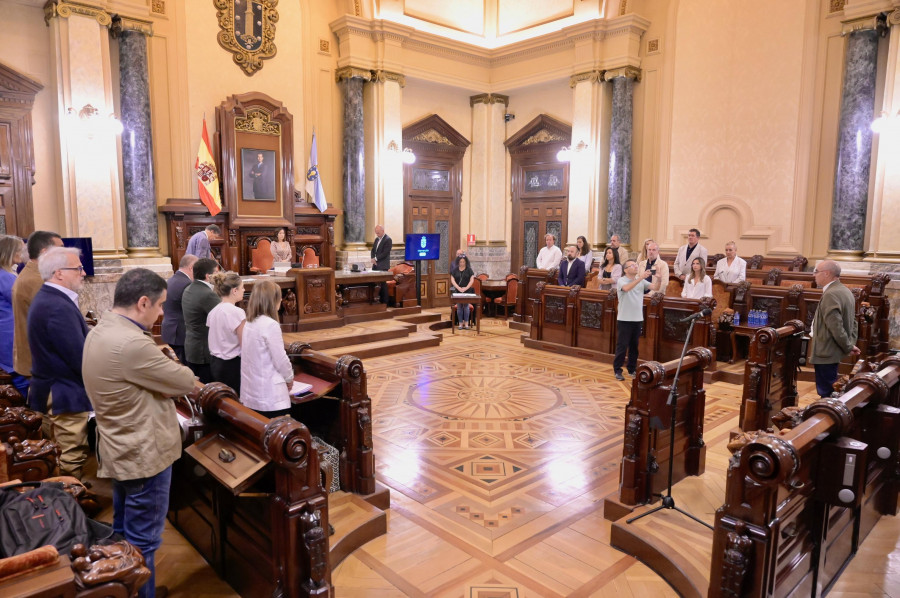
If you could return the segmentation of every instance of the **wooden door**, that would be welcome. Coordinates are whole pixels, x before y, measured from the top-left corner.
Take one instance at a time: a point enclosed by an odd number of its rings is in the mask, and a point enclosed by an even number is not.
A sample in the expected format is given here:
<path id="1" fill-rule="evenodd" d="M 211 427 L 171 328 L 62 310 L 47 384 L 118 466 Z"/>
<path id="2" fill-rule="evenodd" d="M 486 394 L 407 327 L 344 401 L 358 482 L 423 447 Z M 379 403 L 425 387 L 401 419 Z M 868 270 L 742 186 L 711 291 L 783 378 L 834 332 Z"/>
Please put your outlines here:
<path id="1" fill-rule="evenodd" d="M 422 306 L 427 308 L 449 306 L 450 266 L 460 243 L 460 207 L 462 191 L 462 160 L 469 142 L 436 114 L 403 128 L 403 146 L 413 151 L 417 158 L 414 164 L 404 166 L 404 231 L 413 234 L 432 233 L 441 234 L 440 259 L 435 261 L 423 261 L 421 266 L 422 282 L 421 286 Z"/>
<path id="2" fill-rule="evenodd" d="M 569 164 L 558 161 L 556 155 L 560 149 L 570 143 L 571 127 L 546 115 L 540 115 L 506 142 L 511 158 L 512 230 L 511 265 L 515 273 L 523 266 L 535 267 L 538 253 L 545 246 L 544 237 L 549 233 L 554 235 L 557 246 L 562 247 L 567 239 Z"/>
<path id="3" fill-rule="evenodd" d="M 35 170 L 31 113 L 36 94 L 43 88 L 40 84 L 0 63 L 0 234 L 8 234 L 26 237 L 34 230 L 34 219 L 31 188 L 35 181 Z"/>

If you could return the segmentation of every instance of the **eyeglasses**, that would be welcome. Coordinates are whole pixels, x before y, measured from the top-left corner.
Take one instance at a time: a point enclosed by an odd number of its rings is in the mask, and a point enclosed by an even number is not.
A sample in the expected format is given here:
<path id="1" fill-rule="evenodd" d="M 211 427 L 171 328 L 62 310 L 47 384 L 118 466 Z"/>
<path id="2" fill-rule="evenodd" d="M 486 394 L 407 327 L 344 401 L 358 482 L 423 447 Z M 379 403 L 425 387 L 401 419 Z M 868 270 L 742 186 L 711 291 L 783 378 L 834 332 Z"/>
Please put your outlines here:
<path id="1" fill-rule="evenodd" d="M 67 267 L 59 268 L 59 270 L 72 270 L 82 272 L 84 272 L 84 268 L 81 264 L 80 266 L 74 267 Z"/>

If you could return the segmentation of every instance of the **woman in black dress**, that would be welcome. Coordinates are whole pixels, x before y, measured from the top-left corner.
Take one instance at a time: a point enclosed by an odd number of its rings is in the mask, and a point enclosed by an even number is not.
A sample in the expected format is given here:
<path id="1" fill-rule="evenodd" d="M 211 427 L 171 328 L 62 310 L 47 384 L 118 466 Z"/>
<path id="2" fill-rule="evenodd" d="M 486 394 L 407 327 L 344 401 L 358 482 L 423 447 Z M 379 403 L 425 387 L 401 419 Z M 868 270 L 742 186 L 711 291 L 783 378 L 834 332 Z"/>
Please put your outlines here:
<path id="1" fill-rule="evenodd" d="M 473 286 L 475 277 L 473 272 L 469 265 L 467 257 L 460 256 L 457 269 L 452 270 L 451 275 L 451 282 L 455 293 L 470 293 Z M 469 328 L 469 318 L 472 307 L 471 304 L 467 304 L 457 303 L 457 316 L 460 328 Z"/>

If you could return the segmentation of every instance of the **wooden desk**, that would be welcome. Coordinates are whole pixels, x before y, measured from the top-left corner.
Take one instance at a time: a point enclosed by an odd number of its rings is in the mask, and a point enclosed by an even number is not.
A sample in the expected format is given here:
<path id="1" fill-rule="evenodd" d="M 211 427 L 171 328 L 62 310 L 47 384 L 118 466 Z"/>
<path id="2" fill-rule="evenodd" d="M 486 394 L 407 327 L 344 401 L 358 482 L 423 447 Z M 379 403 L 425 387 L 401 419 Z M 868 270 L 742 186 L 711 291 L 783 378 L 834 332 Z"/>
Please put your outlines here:
<path id="1" fill-rule="evenodd" d="M 476 333 L 480 334 L 481 307 L 483 299 L 480 295 L 477 295 L 469 297 L 461 297 L 451 294 L 450 300 L 451 306 L 454 304 L 471 304 L 475 310 Z M 451 312 L 451 330 L 452 334 L 455 334 L 455 327 L 453 315 Z"/>
<path id="2" fill-rule="evenodd" d="M 394 275 L 388 271 L 345 272 L 339 271 L 335 273 L 335 286 L 345 315 L 386 311 L 387 307 L 381 300 L 380 293 L 382 284 L 393 279 Z"/>

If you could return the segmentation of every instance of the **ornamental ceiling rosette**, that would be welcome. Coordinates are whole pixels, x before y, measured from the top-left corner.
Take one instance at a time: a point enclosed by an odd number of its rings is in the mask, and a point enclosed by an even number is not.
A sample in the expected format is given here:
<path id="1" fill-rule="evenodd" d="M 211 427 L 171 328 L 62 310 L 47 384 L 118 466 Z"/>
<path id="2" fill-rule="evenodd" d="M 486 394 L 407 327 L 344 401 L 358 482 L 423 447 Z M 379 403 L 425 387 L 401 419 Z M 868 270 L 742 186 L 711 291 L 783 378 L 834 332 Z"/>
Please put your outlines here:
<path id="1" fill-rule="evenodd" d="M 274 42 L 275 32 L 278 15 L 276 8 L 278 0 L 213 0 L 221 32 L 217 36 L 220 46 L 232 53 L 234 62 L 249 76 L 254 74 L 263 67 L 262 61 L 275 56 L 277 50 Z"/>

